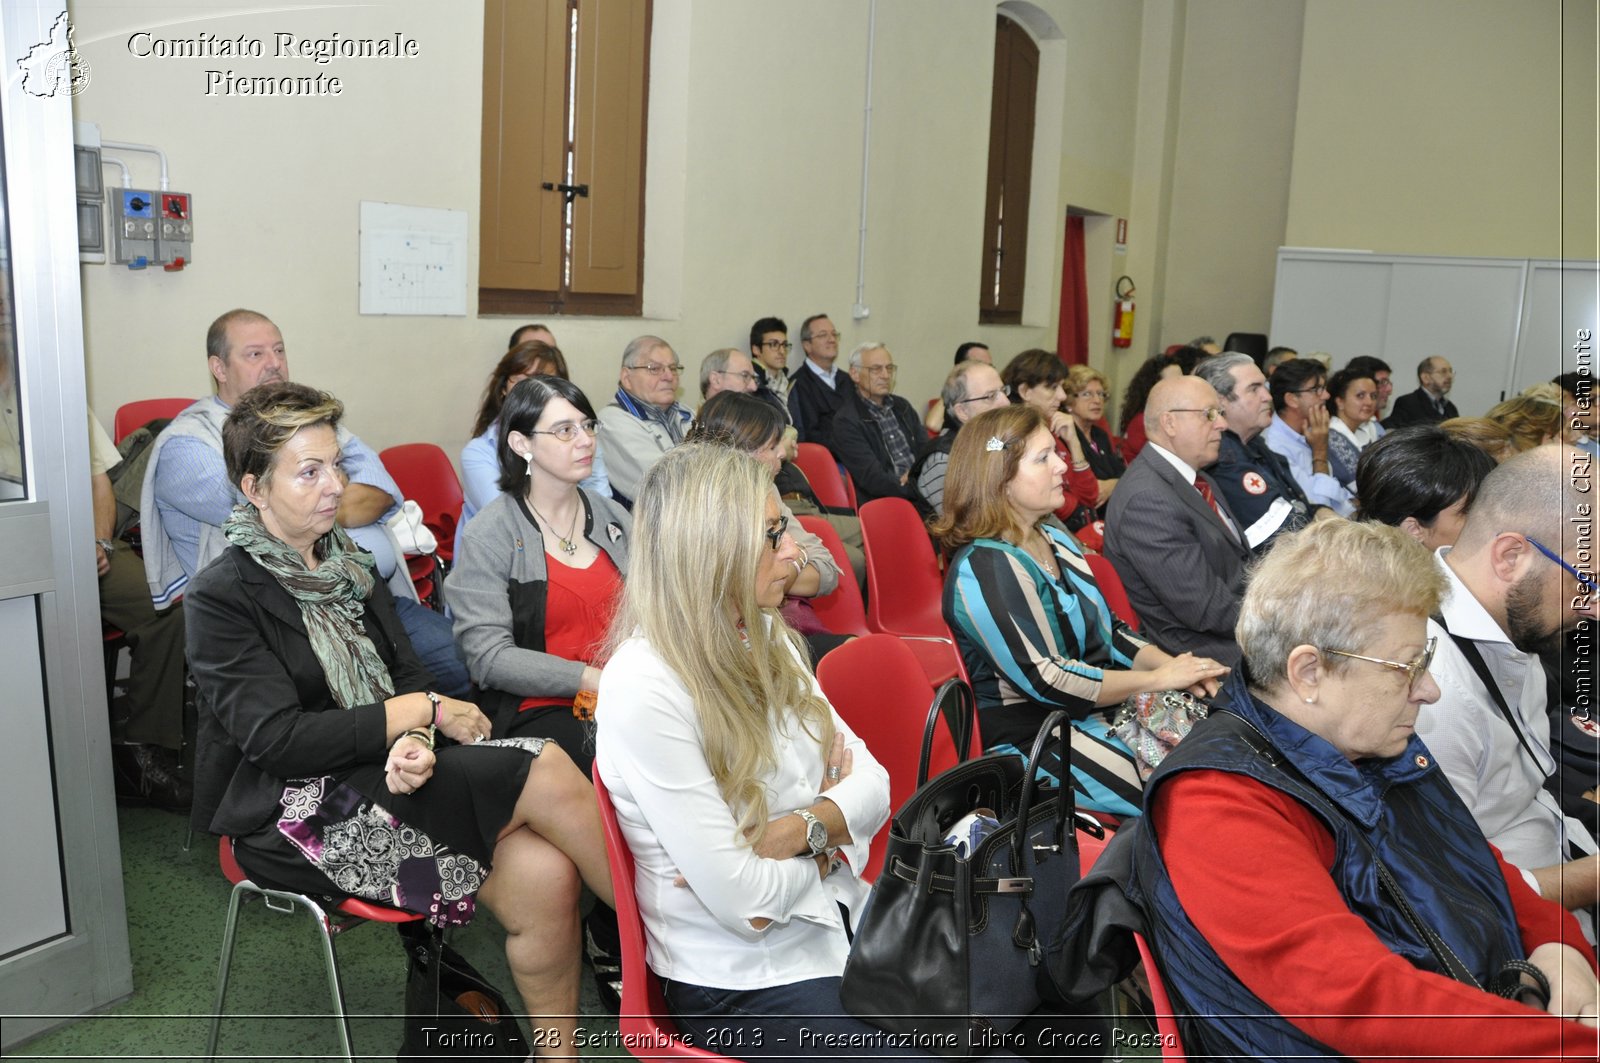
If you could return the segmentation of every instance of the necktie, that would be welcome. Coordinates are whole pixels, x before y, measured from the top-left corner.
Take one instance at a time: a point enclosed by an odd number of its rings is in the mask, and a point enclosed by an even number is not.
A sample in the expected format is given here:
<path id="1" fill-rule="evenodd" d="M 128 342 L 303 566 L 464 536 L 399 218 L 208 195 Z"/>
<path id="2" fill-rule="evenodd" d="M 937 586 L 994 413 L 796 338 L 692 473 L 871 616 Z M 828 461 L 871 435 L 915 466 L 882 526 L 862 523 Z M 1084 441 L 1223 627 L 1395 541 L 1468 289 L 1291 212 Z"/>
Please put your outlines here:
<path id="1" fill-rule="evenodd" d="M 1222 515 L 1214 496 L 1209 483 L 1198 476 L 1193 484 L 1211 509 L 1221 519 Z"/>

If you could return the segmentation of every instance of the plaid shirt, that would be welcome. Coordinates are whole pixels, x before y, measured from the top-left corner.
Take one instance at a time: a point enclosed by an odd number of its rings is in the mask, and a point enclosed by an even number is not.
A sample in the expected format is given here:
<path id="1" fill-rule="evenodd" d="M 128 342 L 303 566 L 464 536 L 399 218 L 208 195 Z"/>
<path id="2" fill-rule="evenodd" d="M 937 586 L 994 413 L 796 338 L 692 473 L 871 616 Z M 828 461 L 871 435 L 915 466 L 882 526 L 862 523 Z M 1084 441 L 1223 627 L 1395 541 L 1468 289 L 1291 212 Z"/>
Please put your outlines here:
<path id="1" fill-rule="evenodd" d="M 906 437 L 902 428 L 888 404 L 879 404 L 867 398 L 864 404 L 882 435 L 889 452 L 896 477 L 903 477 L 909 472 L 914 460 L 910 442 Z"/>

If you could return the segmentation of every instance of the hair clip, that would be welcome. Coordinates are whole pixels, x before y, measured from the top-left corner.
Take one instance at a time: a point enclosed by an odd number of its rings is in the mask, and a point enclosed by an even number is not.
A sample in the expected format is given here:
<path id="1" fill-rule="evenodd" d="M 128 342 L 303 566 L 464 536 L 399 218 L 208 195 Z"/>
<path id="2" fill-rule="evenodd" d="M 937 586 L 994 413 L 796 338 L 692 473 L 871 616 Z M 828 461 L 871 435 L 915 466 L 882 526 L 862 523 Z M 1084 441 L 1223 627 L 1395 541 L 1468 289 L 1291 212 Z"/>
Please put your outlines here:
<path id="1" fill-rule="evenodd" d="M 986 447 L 986 451 L 991 452 L 995 452 L 1004 451 L 1006 443 L 997 436 L 992 436 L 987 440 Z"/>

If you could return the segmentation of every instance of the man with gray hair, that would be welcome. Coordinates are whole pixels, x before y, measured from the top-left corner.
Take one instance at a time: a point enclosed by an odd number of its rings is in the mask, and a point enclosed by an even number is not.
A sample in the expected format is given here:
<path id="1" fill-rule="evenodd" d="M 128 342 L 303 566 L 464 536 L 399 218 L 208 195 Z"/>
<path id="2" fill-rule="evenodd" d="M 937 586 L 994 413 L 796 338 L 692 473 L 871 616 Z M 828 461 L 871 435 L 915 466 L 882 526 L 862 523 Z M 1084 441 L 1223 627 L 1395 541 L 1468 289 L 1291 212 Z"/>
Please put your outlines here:
<path id="1" fill-rule="evenodd" d="M 858 345 L 849 358 L 849 374 L 853 385 L 841 401 L 832 421 L 833 452 L 854 480 L 859 503 L 882 497 L 911 497 L 908 482 L 918 443 L 927 436 L 913 407 L 907 400 L 892 393 L 897 368 L 888 349 L 879 341 Z"/>
<path id="2" fill-rule="evenodd" d="M 944 430 L 923 445 L 912 467 L 909 482 L 914 489 L 912 499 L 926 515 L 938 515 L 942 509 L 942 494 L 949 456 L 956 434 L 964 423 L 983 412 L 1009 405 L 1009 390 L 996 370 L 986 361 L 971 360 L 958 363 L 948 375 L 941 391 L 944 420 Z"/>
<path id="3" fill-rule="evenodd" d="M 734 391 L 750 394 L 758 389 L 758 377 L 750 358 L 738 349 L 729 347 L 713 351 L 703 359 L 700 369 L 700 391 L 703 399 L 708 399 L 723 391 Z"/>
<path id="4" fill-rule="evenodd" d="M 614 493 L 630 507 L 646 471 L 671 447 L 682 441 L 693 413 L 676 400 L 683 368 L 670 345 L 659 336 L 645 335 L 633 339 L 624 349 L 614 402 L 598 412 L 599 435 L 606 454 L 608 476 Z"/>
<path id="5" fill-rule="evenodd" d="M 1301 528 L 1315 516 L 1331 512 L 1325 507 L 1311 505 L 1300 489 L 1286 460 L 1266 446 L 1262 434 L 1273 418 L 1273 402 L 1266 378 L 1249 355 L 1233 351 L 1198 362 L 1193 373 L 1213 386 L 1219 397 L 1227 427 L 1222 435 L 1218 458 L 1207 470 L 1243 528 L 1250 549 L 1261 555 L 1279 533 Z"/>
<path id="6" fill-rule="evenodd" d="M 1415 726 L 1486 836 L 1543 896 L 1577 912 L 1592 942 L 1595 928 L 1582 910 L 1600 902 L 1600 861 L 1595 840 L 1579 822 L 1566 817 L 1545 784 L 1558 767 L 1552 753 L 1546 679 L 1537 654 L 1558 642 L 1584 618 L 1596 616 L 1596 593 L 1592 560 L 1592 515 L 1575 475 L 1580 455 L 1572 448 L 1555 443 L 1518 454 L 1492 470 L 1483 481 L 1456 543 L 1436 550 L 1436 563 L 1449 581 L 1449 591 L 1427 629 L 1437 643 L 1429 670 L 1442 692 L 1436 703 L 1423 705 Z"/>
<path id="7" fill-rule="evenodd" d="M 799 442 L 813 442 L 833 450 L 833 419 L 852 389 L 851 383 L 836 367 L 840 335 L 826 313 L 807 317 L 801 326 L 800 337 L 805 360 L 790 376 L 790 387 L 787 401 L 791 420 L 797 431 Z"/>

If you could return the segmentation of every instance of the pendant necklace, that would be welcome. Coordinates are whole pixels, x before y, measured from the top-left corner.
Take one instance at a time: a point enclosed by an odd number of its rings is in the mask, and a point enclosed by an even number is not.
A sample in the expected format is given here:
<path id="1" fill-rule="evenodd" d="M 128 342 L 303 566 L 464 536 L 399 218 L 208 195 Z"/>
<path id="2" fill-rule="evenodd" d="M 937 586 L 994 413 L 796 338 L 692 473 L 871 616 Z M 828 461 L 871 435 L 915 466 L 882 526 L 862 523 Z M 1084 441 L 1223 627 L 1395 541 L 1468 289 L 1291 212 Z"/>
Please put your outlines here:
<path id="1" fill-rule="evenodd" d="M 534 507 L 530 498 L 528 504 L 530 509 L 550 530 L 555 537 L 561 550 L 570 557 L 576 554 L 577 548 L 575 538 L 576 520 L 579 511 L 575 508 L 567 536 L 563 537 L 556 531 L 554 524 Z"/>

